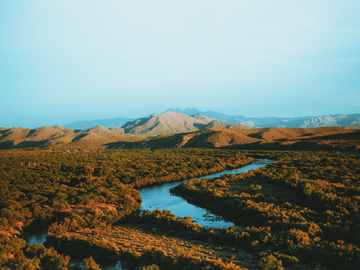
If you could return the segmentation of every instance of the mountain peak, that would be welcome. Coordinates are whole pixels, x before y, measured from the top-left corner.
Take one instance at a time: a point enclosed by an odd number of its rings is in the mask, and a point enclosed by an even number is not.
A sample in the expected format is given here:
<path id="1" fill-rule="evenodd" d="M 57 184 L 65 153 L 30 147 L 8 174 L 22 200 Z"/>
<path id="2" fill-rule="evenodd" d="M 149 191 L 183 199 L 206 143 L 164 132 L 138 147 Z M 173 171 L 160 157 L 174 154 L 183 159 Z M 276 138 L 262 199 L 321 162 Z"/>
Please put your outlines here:
<path id="1" fill-rule="evenodd" d="M 86 130 L 86 132 L 93 133 L 101 134 L 104 133 L 111 133 L 113 132 L 101 125 L 99 125 L 90 129 Z"/>
<path id="2" fill-rule="evenodd" d="M 123 126 L 125 133 L 135 134 L 158 135 L 163 134 L 184 133 L 193 132 L 201 130 L 208 128 L 208 123 L 212 127 L 224 127 L 229 128 L 232 124 L 225 122 L 219 121 L 205 116 L 201 114 L 197 114 L 193 116 L 189 116 L 181 113 L 170 111 L 160 114 L 154 114 L 148 118 L 142 118 L 132 122 L 128 122 L 127 124 Z"/>

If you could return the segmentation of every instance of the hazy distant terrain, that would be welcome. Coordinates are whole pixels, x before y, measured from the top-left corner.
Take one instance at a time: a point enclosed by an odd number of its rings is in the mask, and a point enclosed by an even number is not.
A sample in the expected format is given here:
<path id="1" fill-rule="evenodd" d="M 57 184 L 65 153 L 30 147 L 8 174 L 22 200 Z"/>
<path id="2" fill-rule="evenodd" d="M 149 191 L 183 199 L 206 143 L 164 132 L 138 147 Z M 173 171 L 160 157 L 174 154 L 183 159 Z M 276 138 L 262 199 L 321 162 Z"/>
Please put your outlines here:
<path id="1" fill-rule="evenodd" d="M 360 127 L 360 114 L 353 114 L 345 115 L 341 114 L 335 115 L 315 116 L 293 117 L 286 117 L 282 118 L 274 117 L 257 118 L 253 117 L 247 117 L 239 115 L 228 115 L 212 111 L 200 111 L 195 108 L 188 108 L 184 110 L 178 109 L 170 109 L 165 112 L 174 112 L 190 116 L 192 116 L 200 114 L 209 118 L 231 124 L 241 124 L 255 128 L 275 127 L 298 128 L 309 128 L 320 127 L 341 126 L 339 127 L 353 126 Z M 130 118 L 119 118 L 88 121 L 78 121 L 65 125 L 66 128 L 77 129 L 88 129 L 100 125 L 108 128 L 113 127 L 122 127 L 129 122 L 137 121 L 137 123 L 143 123 L 144 119 L 148 117 L 138 119 Z M 158 114 L 155 114 L 149 117 L 153 118 Z"/>
<path id="2" fill-rule="evenodd" d="M 91 128 L 100 125 L 108 128 L 113 127 L 120 127 L 127 123 L 129 121 L 133 121 L 137 119 L 133 118 L 124 118 L 118 117 L 120 118 L 108 119 L 92 120 L 88 121 L 84 120 L 85 121 L 76 121 L 66 125 L 64 125 L 64 127 L 72 129 L 80 129 L 82 130 Z"/>
<path id="3" fill-rule="evenodd" d="M 257 118 L 251 117 L 246 117 L 239 115 L 235 116 L 227 115 L 213 111 L 209 111 L 201 112 L 195 108 L 191 109 L 189 108 L 184 110 L 178 109 L 169 109 L 166 111 L 172 111 L 188 115 L 197 114 L 202 114 L 208 117 L 227 122 L 235 124 L 239 124 L 239 123 L 256 128 L 273 127 L 300 128 L 306 128 L 325 127 L 338 126 L 342 127 L 351 126 L 355 126 L 360 127 L 360 114 L 353 114 L 345 115 L 341 114 L 335 115 L 315 116 L 293 117 L 286 117 L 282 118 L 274 117 Z"/>

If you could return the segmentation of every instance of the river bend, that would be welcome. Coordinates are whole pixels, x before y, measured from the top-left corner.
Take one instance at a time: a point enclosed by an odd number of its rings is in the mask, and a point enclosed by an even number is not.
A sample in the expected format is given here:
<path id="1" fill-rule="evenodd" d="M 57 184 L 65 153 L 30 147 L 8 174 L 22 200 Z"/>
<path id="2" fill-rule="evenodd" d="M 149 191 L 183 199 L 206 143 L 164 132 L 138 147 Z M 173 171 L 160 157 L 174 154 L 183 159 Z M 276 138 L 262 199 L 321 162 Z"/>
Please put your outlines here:
<path id="1" fill-rule="evenodd" d="M 184 199 L 180 197 L 170 194 L 170 189 L 192 179 L 188 179 L 186 180 L 180 181 L 153 186 L 140 189 L 142 200 L 142 210 L 154 210 L 158 208 L 161 210 L 168 210 L 177 216 L 181 217 L 190 216 L 192 217 L 194 222 L 207 227 L 226 228 L 233 226 L 236 226 L 231 222 L 227 221 L 205 209 L 191 204 Z M 198 179 L 209 178 L 215 178 L 225 174 L 236 174 L 243 173 L 263 167 L 273 162 L 273 160 L 263 159 L 256 159 L 253 163 L 237 169 L 231 170 L 227 170 L 214 174 L 199 177 Z M 27 235 L 25 238 L 27 244 L 44 244 L 46 232 L 42 232 L 37 234 Z M 117 270 L 122 269 L 119 261 L 117 264 L 108 266 L 104 265 L 100 266 L 105 270 Z M 71 260 L 71 263 L 76 263 L 81 266 L 85 266 L 83 261 L 79 260 Z"/>
<path id="2" fill-rule="evenodd" d="M 157 209 L 170 211 L 177 216 L 181 217 L 190 216 L 192 217 L 194 222 L 206 227 L 227 228 L 235 225 L 231 222 L 227 221 L 220 217 L 211 213 L 210 211 L 200 207 L 197 207 L 181 197 L 170 194 L 170 189 L 192 179 L 188 179 L 186 180 L 153 186 L 140 189 L 142 201 L 142 210 L 153 210 Z M 231 170 L 227 170 L 214 174 L 198 177 L 198 179 L 209 178 L 215 178 L 225 174 L 236 174 L 243 173 L 263 167 L 273 162 L 273 160 L 263 159 L 256 159 L 253 163 L 237 169 Z"/>

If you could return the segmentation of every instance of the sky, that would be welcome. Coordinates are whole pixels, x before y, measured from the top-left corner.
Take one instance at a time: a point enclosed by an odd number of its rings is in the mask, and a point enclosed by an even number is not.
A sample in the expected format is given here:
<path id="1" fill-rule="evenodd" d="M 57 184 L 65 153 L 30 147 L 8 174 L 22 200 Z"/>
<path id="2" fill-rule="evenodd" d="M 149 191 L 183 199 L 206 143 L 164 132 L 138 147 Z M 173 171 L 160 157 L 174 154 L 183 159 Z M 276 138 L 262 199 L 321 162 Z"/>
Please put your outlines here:
<path id="1" fill-rule="evenodd" d="M 36 0 L 1 0 L 0 5 L 0 127 L 10 128 L 16 126 L 31 128 L 43 126 L 64 125 L 74 121 L 126 117 L 136 118 L 163 112 L 169 108 L 196 108 L 201 111 L 211 110 L 230 115 L 241 115 L 249 117 L 289 117 L 360 113 L 360 0 L 272 0 L 201 1 L 193 0 L 174 1 L 162 0 L 125 1 L 113 0 L 66 0 L 58 1 Z"/>

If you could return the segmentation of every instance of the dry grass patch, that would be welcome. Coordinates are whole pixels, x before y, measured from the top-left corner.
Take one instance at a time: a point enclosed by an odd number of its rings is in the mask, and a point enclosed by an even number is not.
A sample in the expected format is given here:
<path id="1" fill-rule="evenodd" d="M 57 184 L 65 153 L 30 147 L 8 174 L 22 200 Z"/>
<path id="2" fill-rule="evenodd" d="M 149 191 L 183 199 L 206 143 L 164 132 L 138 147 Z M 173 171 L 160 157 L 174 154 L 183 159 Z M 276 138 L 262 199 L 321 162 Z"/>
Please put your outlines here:
<path id="1" fill-rule="evenodd" d="M 87 205 L 70 205 L 70 208 L 63 211 L 69 211 L 76 214 L 80 216 L 83 216 L 87 214 L 91 208 L 95 208 L 102 211 L 106 208 L 107 208 L 111 211 L 117 211 L 116 207 L 114 205 L 102 203 L 93 203 L 95 204 Z"/>
<path id="2" fill-rule="evenodd" d="M 189 254 L 193 257 L 196 257 L 203 260 L 213 260 L 215 261 L 219 259 L 224 261 L 231 262 L 241 267 L 249 267 L 255 257 L 241 250 L 228 247 L 214 247 L 202 242 L 196 241 L 191 242 L 184 239 L 167 236 L 148 233 L 134 226 L 112 226 L 112 227 L 89 229 L 84 229 L 76 232 L 66 233 L 67 237 L 75 238 L 89 241 L 90 239 L 94 239 L 98 241 L 109 242 L 116 245 L 121 252 L 128 252 L 140 256 L 145 252 L 154 248 L 161 250 L 168 256 L 174 259 L 185 254 Z M 96 234 L 92 231 L 96 230 Z M 248 268 L 250 269 L 257 269 L 256 268 Z"/>

